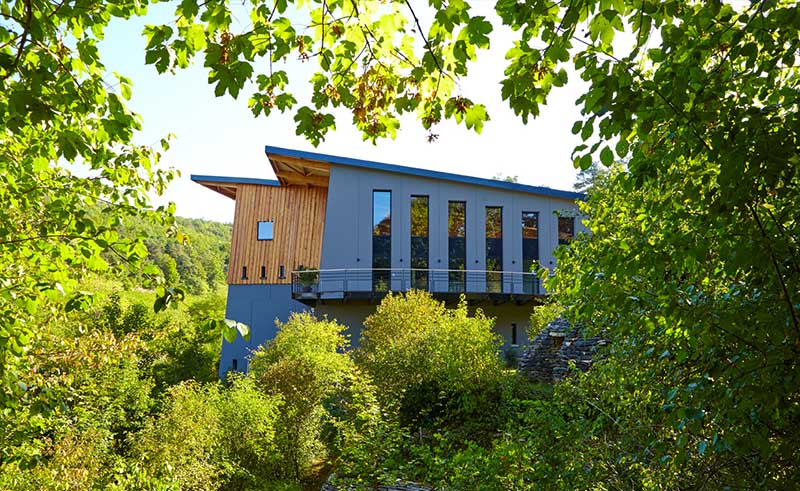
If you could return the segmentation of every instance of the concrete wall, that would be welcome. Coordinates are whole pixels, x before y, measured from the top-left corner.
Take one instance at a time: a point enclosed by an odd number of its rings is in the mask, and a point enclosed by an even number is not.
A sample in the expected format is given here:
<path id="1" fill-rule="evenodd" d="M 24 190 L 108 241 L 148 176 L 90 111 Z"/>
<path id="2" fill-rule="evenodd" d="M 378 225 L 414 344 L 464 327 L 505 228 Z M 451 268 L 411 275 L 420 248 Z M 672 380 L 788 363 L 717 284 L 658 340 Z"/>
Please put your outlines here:
<path id="1" fill-rule="evenodd" d="M 321 318 L 327 316 L 329 319 L 338 321 L 339 323 L 348 327 L 346 333 L 349 337 L 351 347 L 358 347 L 364 320 L 375 311 L 377 305 L 364 303 L 349 303 L 347 304 L 318 304 L 314 310 L 316 315 Z"/>
<path id="2" fill-rule="evenodd" d="M 392 268 L 408 268 L 410 263 L 410 200 L 412 195 L 429 195 L 430 249 L 430 269 L 448 269 L 448 239 L 447 235 L 448 201 L 465 201 L 467 205 L 467 270 L 485 270 L 485 206 L 503 206 L 503 271 L 522 271 L 522 241 L 521 212 L 526 211 L 539 211 L 539 261 L 552 270 L 555 262 L 552 253 L 558 244 L 556 212 L 578 213 L 577 206 L 573 201 L 525 193 L 385 172 L 337 166 L 331 166 L 328 199 L 320 269 L 354 268 L 372 268 L 372 211 L 373 190 L 392 190 Z M 580 218 L 576 218 L 576 233 L 587 231 Z"/>
<path id="3" fill-rule="evenodd" d="M 495 318 L 495 331 L 503 337 L 505 347 L 511 346 L 512 340 L 512 324 L 516 324 L 517 328 L 517 345 L 523 345 L 528 344 L 528 338 L 526 332 L 528 326 L 531 313 L 535 307 L 531 304 L 520 305 L 512 304 L 502 304 L 498 305 L 484 305 L 478 306 L 487 316 Z M 474 313 L 475 308 L 470 308 L 470 314 Z"/>
<path id="4" fill-rule="evenodd" d="M 526 331 L 533 308 L 533 304 L 518 305 L 510 303 L 497 305 L 484 305 L 469 308 L 470 315 L 474 315 L 476 308 L 482 309 L 485 315 L 496 318 L 494 331 L 503 337 L 503 343 L 505 347 L 511 346 L 513 324 L 517 324 L 517 344 L 523 345 L 528 343 Z M 334 319 L 348 327 L 347 333 L 350 338 L 351 346 L 358 346 L 364 320 L 375 311 L 376 306 L 364 303 L 351 303 L 349 304 L 332 304 L 318 305 L 314 310 L 319 317 L 326 316 L 330 319 Z"/>
<path id="5" fill-rule="evenodd" d="M 309 309 L 305 305 L 292 299 L 291 292 L 291 285 L 229 285 L 226 310 L 226 318 L 238 321 L 249 325 L 251 329 L 251 337 L 248 342 L 238 336 L 233 344 L 223 340 L 219 369 L 219 374 L 222 378 L 226 372 L 232 368 L 234 359 L 236 360 L 237 370 L 245 372 L 248 368 L 250 352 L 270 339 L 274 338 L 277 331 L 275 320 L 285 322 L 291 313 L 304 311 Z"/>

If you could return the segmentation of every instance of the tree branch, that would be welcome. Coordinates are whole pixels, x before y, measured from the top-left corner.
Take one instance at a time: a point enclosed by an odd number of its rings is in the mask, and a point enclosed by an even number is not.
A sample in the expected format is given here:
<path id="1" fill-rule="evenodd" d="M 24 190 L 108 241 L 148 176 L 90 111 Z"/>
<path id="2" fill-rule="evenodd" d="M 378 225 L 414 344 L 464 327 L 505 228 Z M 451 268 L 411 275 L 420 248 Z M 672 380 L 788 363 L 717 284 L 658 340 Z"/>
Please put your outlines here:
<path id="1" fill-rule="evenodd" d="M 22 23 L 23 31 L 21 35 L 21 39 L 17 53 L 13 62 L 7 73 L 2 77 L 2 81 L 4 81 L 10 77 L 16 70 L 28 40 L 28 35 L 29 35 L 32 22 L 33 13 L 31 4 L 31 0 L 24 0 L 26 12 L 26 20 Z"/>
<path id="2" fill-rule="evenodd" d="M 408 0 L 404 0 L 413 18 L 418 30 L 427 50 L 430 54 L 437 68 L 439 75 L 434 95 L 438 95 L 438 92 L 442 76 L 446 75 L 425 34 L 413 8 Z M 448 74 L 448 77 L 452 79 Z"/>
<path id="3" fill-rule="evenodd" d="M 797 317 L 791 297 L 780 270 L 778 263 L 771 246 L 769 237 L 762 223 L 754 206 L 749 204 L 747 206 L 756 222 L 763 238 L 765 239 L 766 247 L 783 292 L 787 305 L 787 307 L 793 323 L 796 335 L 800 338 L 800 322 Z"/>
<path id="4" fill-rule="evenodd" d="M 681 111 L 654 85 L 650 89 L 660 98 L 666 103 L 675 114 L 684 118 L 689 125 L 694 135 L 708 152 L 714 152 L 711 147 L 702 136 L 697 129 L 692 118 L 691 118 Z M 583 44 L 593 49 L 594 51 L 607 57 L 621 65 L 628 71 L 643 82 L 648 82 L 650 81 L 629 63 L 621 59 L 610 53 L 604 51 L 600 49 L 593 44 L 570 34 L 570 38 Z M 561 29 L 562 32 L 566 30 Z"/>

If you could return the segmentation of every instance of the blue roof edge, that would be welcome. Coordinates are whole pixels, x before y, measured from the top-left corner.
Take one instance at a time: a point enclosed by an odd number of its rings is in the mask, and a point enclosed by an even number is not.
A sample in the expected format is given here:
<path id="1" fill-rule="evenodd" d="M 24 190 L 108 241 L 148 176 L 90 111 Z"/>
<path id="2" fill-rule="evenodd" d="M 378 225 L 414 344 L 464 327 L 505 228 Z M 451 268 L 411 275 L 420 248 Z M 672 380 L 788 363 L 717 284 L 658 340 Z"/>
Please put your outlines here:
<path id="1" fill-rule="evenodd" d="M 410 175 L 435 179 L 445 180 L 508 190 L 542 195 L 571 200 L 586 199 L 586 193 L 560 190 L 545 187 L 528 185 L 492 179 L 488 179 L 430 170 L 338 156 L 266 145 L 265 153 L 268 157 L 272 154 L 303 159 L 329 162 L 334 164 Z"/>
<path id="2" fill-rule="evenodd" d="M 225 183 L 232 184 L 251 184 L 273 186 L 280 186 L 279 181 L 274 180 L 240 177 L 220 176 L 198 175 L 193 174 L 189 176 L 192 181 L 199 182 Z"/>

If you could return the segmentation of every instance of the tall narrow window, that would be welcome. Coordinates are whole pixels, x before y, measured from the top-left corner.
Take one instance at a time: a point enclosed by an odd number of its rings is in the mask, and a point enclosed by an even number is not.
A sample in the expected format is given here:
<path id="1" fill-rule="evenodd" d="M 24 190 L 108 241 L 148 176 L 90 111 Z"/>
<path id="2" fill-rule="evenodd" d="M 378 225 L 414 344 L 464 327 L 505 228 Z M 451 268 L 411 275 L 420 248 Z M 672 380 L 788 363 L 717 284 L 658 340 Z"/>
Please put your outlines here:
<path id="1" fill-rule="evenodd" d="M 512 327 L 511 332 L 511 343 L 512 345 L 516 345 L 518 344 L 517 325 L 516 323 L 512 323 L 511 326 Z"/>
<path id="2" fill-rule="evenodd" d="M 428 196 L 411 196 L 410 212 L 411 218 L 411 266 L 412 270 L 411 275 L 411 283 L 413 288 L 426 290 L 429 289 L 428 283 L 429 253 L 429 200 Z"/>
<path id="3" fill-rule="evenodd" d="M 523 282 L 523 292 L 527 294 L 536 294 L 535 290 L 536 278 L 532 271 L 534 265 L 539 259 L 538 226 L 538 222 L 539 212 L 522 211 L 522 260 Z"/>
<path id="4" fill-rule="evenodd" d="M 558 217 L 558 244 L 561 245 L 570 243 L 574 237 L 574 224 L 575 220 L 574 217 Z"/>
<path id="5" fill-rule="evenodd" d="M 448 276 L 449 282 L 449 290 L 454 292 L 465 291 L 466 287 L 465 275 L 466 265 L 466 202 L 456 201 L 450 201 L 448 204 L 448 268 L 450 271 Z"/>
<path id="6" fill-rule="evenodd" d="M 502 284 L 503 250 L 502 239 L 503 235 L 502 230 L 502 207 L 486 207 L 485 212 L 485 238 L 486 282 L 487 292 L 502 292 Z"/>
<path id="7" fill-rule="evenodd" d="M 391 191 L 373 191 L 373 222 L 372 245 L 373 291 L 388 291 L 390 286 L 389 281 L 390 277 L 391 259 Z"/>

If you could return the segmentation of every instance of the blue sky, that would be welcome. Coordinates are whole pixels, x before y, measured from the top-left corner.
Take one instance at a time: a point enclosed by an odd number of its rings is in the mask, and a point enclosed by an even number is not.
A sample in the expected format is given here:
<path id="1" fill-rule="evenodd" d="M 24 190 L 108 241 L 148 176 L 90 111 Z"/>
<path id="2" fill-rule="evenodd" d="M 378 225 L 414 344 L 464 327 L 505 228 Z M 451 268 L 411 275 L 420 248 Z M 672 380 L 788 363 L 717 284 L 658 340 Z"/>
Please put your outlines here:
<path id="1" fill-rule="evenodd" d="M 296 135 L 291 113 L 255 118 L 246 106 L 249 93 L 246 89 L 236 101 L 230 97 L 215 97 L 201 63 L 173 75 L 157 73 L 154 67 L 144 65 L 144 37 L 140 34 L 145 24 L 170 23 L 174 4 L 154 4 L 145 18 L 112 22 L 101 45 L 101 53 L 109 72 L 116 71 L 133 80 L 133 96 L 129 106 L 143 117 L 143 131 L 136 137 L 139 144 L 154 145 L 165 135 L 173 133 L 176 137 L 163 160 L 165 165 L 179 169 L 182 175 L 157 202 L 172 201 L 177 204 L 177 215 L 233 222 L 233 201 L 191 182 L 190 174 L 222 175 L 242 177 L 275 178 L 262 149 L 266 144 L 489 178 L 499 173 L 518 176 L 521 183 L 571 190 L 576 172 L 570 160 L 570 152 L 579 140 L 569 132 L 579 113 L 574 102 L 583 87 L 577 76 L 571 72 L 569 86 L 555 90 L 540 117 L 524 125 L 501 99 L 499 83 L 502 79 L 506 52 L 511 47 L 514 34 L 500 29 L 489 2 L 481 2 L 472 7 L 495 24 L 491 49 L 479 54 L 479 60 L 470 69 L 470 77 L 461 81 L 461 95 L 487 106 L 491 118 L 480 135 L 452 123 L 441 123 L 434 131 L 440 135 L 437 143 L 427 143 L 425 131 L 413 116 L 404 118 L 396 139 L 379 141 L 377 145 L 365 142 L 351 124 L 349 113 L 337 112 L 337 129 L 317 148 Z M 311 94 L 308 80 L 315 66 L 296 62 L 283 68 L 289 73 L 291 88 L 301 105 Z"/>

